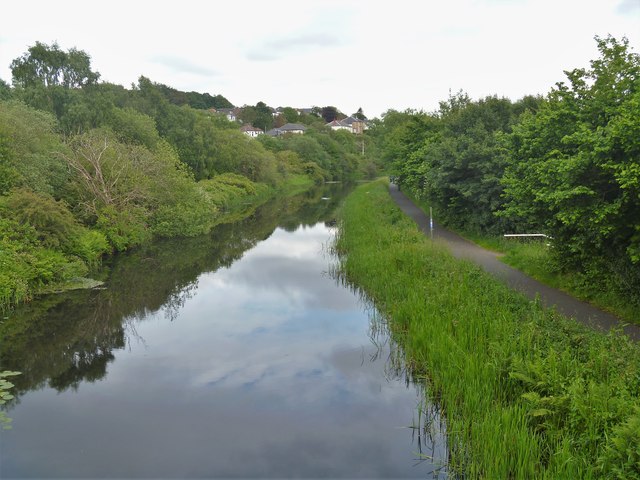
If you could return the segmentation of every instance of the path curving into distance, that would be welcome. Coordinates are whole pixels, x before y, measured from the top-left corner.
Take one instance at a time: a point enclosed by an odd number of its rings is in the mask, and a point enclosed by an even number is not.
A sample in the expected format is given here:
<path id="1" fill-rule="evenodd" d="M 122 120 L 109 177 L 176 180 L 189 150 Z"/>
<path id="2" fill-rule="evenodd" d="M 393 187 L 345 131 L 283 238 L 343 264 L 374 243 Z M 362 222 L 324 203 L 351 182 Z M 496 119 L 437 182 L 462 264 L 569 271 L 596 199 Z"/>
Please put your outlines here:
<path id="1" fill-rule="evenodd" d="M 624 333 L 636 341 L 640 341 L 640 326 L 634 325 L 624 325 L 619 318 L 596 307 L 561 291 L 547 286 L 528 276 L 516 269 L 507 265 L 499 260 L 499 254 L 482 248 L 439 225 L 434 222 L 433 238 L 437 240 L 444 242 L 456 258 L 467 259 L 479 264 L 483 269 L 505 282 L 509 286 L 521 292 L 532 300 L 539 296 L 543 304 L 547 307 L 554 307 L 559 312 L 593 328 L 607 331 L 613 328 L 618 328 L 622 326 Z M 398 189 L 397 185 L 390 183 L 390 194 L 392 198 L 405 214 L 412 218 L 426 235 L 430 235 L 429 217 Z"/>

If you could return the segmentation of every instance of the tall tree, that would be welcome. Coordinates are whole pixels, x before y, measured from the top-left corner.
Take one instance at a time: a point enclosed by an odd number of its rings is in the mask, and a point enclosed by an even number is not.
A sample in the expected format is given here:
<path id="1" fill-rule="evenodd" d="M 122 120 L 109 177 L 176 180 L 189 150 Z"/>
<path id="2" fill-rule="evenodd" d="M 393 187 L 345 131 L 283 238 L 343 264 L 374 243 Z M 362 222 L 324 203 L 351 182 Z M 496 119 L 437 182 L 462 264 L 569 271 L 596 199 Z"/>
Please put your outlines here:
<path id="1" fill-rule="evenodd" d="M 8 83 L 1 79 L 0 80 L 0 100 L 7 100 L 11 98 L 11 92 L 10 87 Z"/>
<path id="2" fill-rule="evenodd" d="M 332 106 L 326 106 L 322 108 L 321 113 L 322 118 L 324 119 L 326 123 L 329 123 L 337 119 L 338 115 L 338 111 L 336 107 Z"/>
<path id="3" fill-rule="evenodd" d="M 64 52 L 55 41 L 51 46 L 37 41 L 28 51 L 11 63 L 11 67 L 14 85 L 26 88 L 42 85 L 46 87 L 61 86 L 68 88 L 80 87 L 97 83 L 100 74 L 91 70 L 90 56 L 83 51 L 73 48 Z"/>
<path id="4" fill-rule="evenodd" d="M 616 269 L 616 275 L 626 276 L 625 283 L 640 291 L 640 159 L 640 55 L 631 52 L 627 39 L 620 40 L 596 38 L 601 57 L 591 62 L 590 69 L 577 69 L 567 72 L 569 84 L 559 83 L 535 116 L 529 115 L 514 130 L 511 140 L 510 156 L 513 161 L 505 177 L 506 215 L 517 216 L 543 228 L 553 236 L 558 259 L 565 268 L 604 273 Z"/>

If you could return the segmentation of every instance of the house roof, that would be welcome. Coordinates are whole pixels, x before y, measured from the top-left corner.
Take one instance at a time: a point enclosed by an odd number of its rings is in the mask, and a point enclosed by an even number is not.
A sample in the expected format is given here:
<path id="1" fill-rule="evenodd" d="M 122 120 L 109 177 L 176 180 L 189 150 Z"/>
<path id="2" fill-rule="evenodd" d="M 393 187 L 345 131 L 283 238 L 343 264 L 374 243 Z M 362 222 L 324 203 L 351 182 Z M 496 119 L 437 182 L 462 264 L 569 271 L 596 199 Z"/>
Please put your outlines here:
<path id="1" fill-rule="evenodd" d="M 350 116 L 346 118 L 341 121 L 350 126 L 355 122 L 364 122 L 364 120 L 361 120 L 352 116 Z"/>
<path id="2" fill-rule="evenodd" d="M 284 132 L 298 130 L 302 131 L 306 131 L 307 127 L 305 125 L 296 123 L 288 123 L 278 128 L 280 129 L 279 130 Z"/>

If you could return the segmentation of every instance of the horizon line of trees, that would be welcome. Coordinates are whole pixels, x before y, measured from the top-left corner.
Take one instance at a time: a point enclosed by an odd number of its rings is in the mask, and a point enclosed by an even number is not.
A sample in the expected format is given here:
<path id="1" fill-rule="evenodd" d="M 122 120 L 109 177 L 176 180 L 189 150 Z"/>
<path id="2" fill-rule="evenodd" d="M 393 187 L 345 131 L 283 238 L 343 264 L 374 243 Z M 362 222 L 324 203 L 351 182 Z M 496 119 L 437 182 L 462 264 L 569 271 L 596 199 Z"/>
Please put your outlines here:
<path id="1" fill-rule="evenodd" d="M 195 236 L 209 231 L 225 209 L 245 198 L 276 190 L 291 177 L 304 176 L 317 183 L 327 180 L 350 180 L 375 173 L 376 167 L 370 156 L 360 155 L 362 138 L 318 126 L 309 129 L 306 135 L 255 140 L 240 132 L 237 124 L 192 104 L 205 106 L 213 102 L 226 105 L 224 97 L 183 93 L 142 77 L 130 88 L 99 82 L 100 74 L 92 71 L 89 54 L 76 49 L 65 51 L 39 42 L 26 53 L 12 62 L 13 87 L 0 83 L 0 265 L 0 309 L 28 298 L 44 287 L 84 275 L 103 255 L 140 245 L 157 236 Z"/>
<path id="2" fill-rule="evenodd" d="M 463 91 L 451 96 L 433 113 L 388 110 L 369 132 L 377 141 L 385 169 L 397 177 L 402 188 L 432 205 L 440 222 L 460 230 L 483 234 L 543 232 L 553 237 L 551 249 L 556 270 L 579 276 L 593 289 L 615 290 L 640 308 L 640 56 L 632 51 L 627 39 L 617 40 L 610 36 L 606 38 L 595 37 L 600 55 L 587 67 L 565 72 L 568 81 L 558 83 L 547 96 L 528 96 L 516 101 L 494 96 L 472 101 Z"/>

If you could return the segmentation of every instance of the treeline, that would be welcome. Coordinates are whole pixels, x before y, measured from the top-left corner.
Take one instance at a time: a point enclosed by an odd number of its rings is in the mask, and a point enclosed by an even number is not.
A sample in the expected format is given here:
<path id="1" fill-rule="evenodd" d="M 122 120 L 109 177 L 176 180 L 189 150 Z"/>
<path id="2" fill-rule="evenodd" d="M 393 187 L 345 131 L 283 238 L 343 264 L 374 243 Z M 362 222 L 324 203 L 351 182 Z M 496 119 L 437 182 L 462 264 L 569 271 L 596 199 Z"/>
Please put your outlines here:
<path id="1" fill-rule="evenodd" d="M 404 189 L 432 205 L 440 221 L 457 229 L 482 234 L 526 233 L 541 232 L 551 236 L 554 269 L 579 276 L 594 289 L 614 290 L 640 307 L 640 57 L 631 51 L 627 39 L 619 40 L 596 38 L 600 56 L 588 67 L 565 72 L 569 81 L 558 83 L 546 97 L 526 97 L 516 102 L 491 96 L 474 102 L 464 92 L 453 95 L 434 113 L 388 111 L 372 131 L 378 141 L 385 164 Z"/>
<path id="2" fill-rule="evenodd" d="M 292 184 L 353 179 L 374 168 L 371 162 L 359 154 L 361 140 L 353 136 L 316 127 L 301 137 L 266 138 L 259 142 L 239 132 L 239 125 L 207 110 L 212 105 L 228 105 L 224 96 L 181 92 L 143 77 L 130 89 L 99 81 L 100 74 L 91 70 L 90 57 L 83 51 L 38 43 L 11 64 L 13 87 L 0 81 L 0 271 L 0 309 L 28 298 L 35 293 L 82 276 L 106 254 L 139 245 L 156 236 L 192 236 L 208 232 L 232 206 L 269 194 Z"/>

